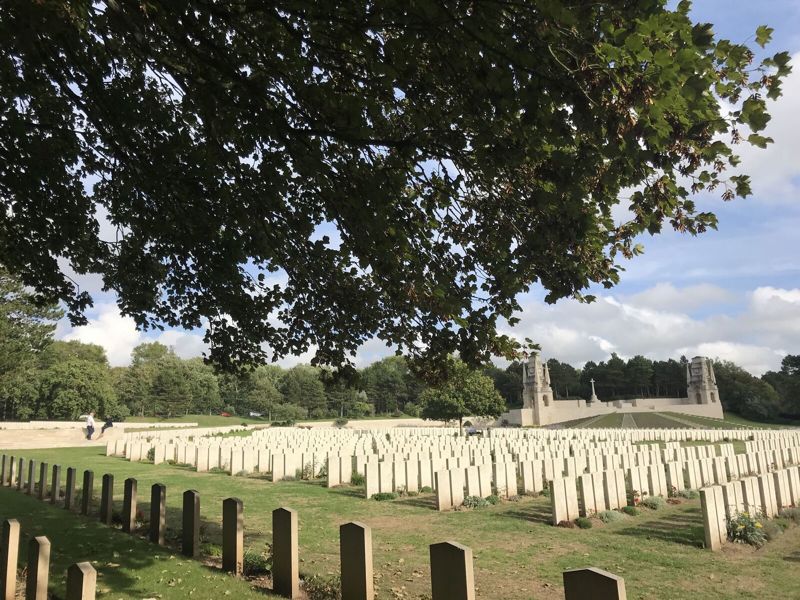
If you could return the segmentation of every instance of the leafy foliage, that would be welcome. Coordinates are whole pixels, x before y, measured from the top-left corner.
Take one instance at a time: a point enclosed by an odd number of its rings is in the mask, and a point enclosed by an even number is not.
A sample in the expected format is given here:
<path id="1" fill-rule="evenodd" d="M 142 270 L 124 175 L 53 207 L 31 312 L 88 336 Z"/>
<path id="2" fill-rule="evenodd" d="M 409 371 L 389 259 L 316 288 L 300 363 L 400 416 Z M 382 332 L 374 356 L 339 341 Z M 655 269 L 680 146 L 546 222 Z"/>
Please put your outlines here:
<path id="1" fill-rule="evenodd" d="M 451 377 L 444 383 L 436 387 L 427 388 L 421 395 L 420 400 L 423 406 L 422 413 L 422 418 L 448 421 L 457 420 L 461 422 L 464 416 L 471 415 L 485 417 L 498 417 L 505 409 L 505 403 L 489 377 L 477 371 L 471 370 L 463 363 L 459 361 L 451 361 L 455 364 L 450 367 Z"/>
<path id="2" fill-rule="evenodd" d="M 726 200 L 751 193 L 747 175 L 727 176 L 738 142 L 765 147 L 766 99 L 779 97 L 790 57 L 783 51 L 755 65 L 750 47 L 715 37 L 710 24 L 692 22 L 689 3 L 645 2 L 387 3 L 378 10 L 363 1 L 278 3 L 258 7 L 227 0 L 212 2 L 7 1 L 0 16 L 5 59 L 0 60 L 0 199 L 0 259 L 48 301 L 63 300 L 73 323 L 82 323 L 93 299 L 61 270 L 59 260 L 78 273 L 101 273 L 105 286 L 118 292 L 120 308 L 142 327 L 205 327 L 212 361 L 224 367 L 314 350 L 313 364 L 347 365 L 354 350 L 374 336 L 417 358 L 420 371 L 435 378 L 454 351 L 473 367 L 497 353 L 513 359 L 519 346 L 498 331 L 498 322 L 516 323 L 517 295 L 536 281 L 545 287 L 548 301 L 582 294 L 592 283 L 611 287 L 619 280 L 620 260 L 642 252 L 634 238 L 669 227 L 695 235 L 717 225 L 713 213 L 697 211 L 693 195 L 714 190 Z M 627 200 L 632 218 L 618 224 L 611 213 L 623 189 L 637 189 Z M 772 31 L 762 25 L 754 42 L 766 45 Z M 105 235 L 104 220 L 116 231 Z"/>
<path id="3" fill-rule="evenodd" d="M 746 543 L 757 547 L 761 547 L 766 543 L 767 539 L 763 529 L 763 520 L 757 515 L 746 512 L 742 512 L 735 515 L 727 520 L 727 535 L 729 540 L 733 542 Z"/>

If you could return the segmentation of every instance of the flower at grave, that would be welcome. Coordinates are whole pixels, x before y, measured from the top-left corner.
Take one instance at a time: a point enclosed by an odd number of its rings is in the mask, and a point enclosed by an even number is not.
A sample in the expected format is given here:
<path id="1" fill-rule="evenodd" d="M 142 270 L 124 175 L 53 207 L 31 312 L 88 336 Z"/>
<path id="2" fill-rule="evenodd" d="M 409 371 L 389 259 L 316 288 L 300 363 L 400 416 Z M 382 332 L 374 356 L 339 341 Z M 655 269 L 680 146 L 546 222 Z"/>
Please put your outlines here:
<path id="1" fill-rule="evenodd" d="M 756 528 L 762 528 L 763 526 L 760 522 L 756 522 L 755 525 Z"/>

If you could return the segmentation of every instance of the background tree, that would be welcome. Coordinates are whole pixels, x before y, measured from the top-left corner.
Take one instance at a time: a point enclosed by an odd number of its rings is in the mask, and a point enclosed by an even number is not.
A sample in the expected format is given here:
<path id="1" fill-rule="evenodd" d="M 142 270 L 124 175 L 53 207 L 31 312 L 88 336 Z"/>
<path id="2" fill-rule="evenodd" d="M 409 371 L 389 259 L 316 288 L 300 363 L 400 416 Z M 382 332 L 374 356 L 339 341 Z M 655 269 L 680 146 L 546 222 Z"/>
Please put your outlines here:
<path id="1" fill-rule="evenodd" d="M 714 370 L 719 391 L 719 396 L 724 409 L 735 412 L 747 418 L 758 420 L 768 420 L 778 416 L 780 405 L 780 398 L 774 388 L 770 384 L 755 377 L 740 367 L 729 361 L 714 361 Z"/>
<path id="2" fill-rule="evenodd" d="M 222 406 L 218 380 L 211 366 L 205 364 L 201 357 L 183 361 L 191 398 L 189 408 L 191 412 L 201 414 L 221 411 Z"/>
<path id="3" fill-rule="evenodd" d="M 280 390 L 283 396 L 284 403 L 302 408 L 306 411 L 305 417 L 311 418 L 325 416 L 326 402 L 325 390 L 317 369 L 306 365 L 298 365 L 286 371 L 281 383 Z"/>
<path id="4" fill-rule="evenodd" d="M 569 398 L 573 395 L 576 396 L 580 395 L 581 390 L 580 375 L 579 371 L 569 364 L 561 362 L 557 359 L 551 358 L 547 362 L 550 375 L 551 383 L 556 398 Z"/>
<path id="5" fill-rule="evenodd" d="M 260 413 L 272 420 L 272 413 L 278 405 L 282 403 L 283 397 L 278 388 L 282 379 L 282 374 L 280 368 L 267 366 L 259 366 L 249 375 L 244 396 L 244 405 L 246 410 Z"/>
<path id="6" fill-rule="evenodd" d="M 650 389 L 653 376 L 653 361 L 641 355 L 636 355 L 628 360 L 625 366 L 624 373 L 625 385 L 628 391 L 633 391 L 633 394 L 638 395 L 643 398 L 650 397 Z"/>
<path id="7" fill-rule="evenodd" d="M 30 377 L 30 372 L 39 356 L 52 342 L 52 336 L 55 329 L 55 322 L 64 314 L 54 305 L 42 305 L 36 297 L 28 292 L 19 280 L 13 276 L 0 263 L 0 394 L 2 394 L 2 420 L 17 418 L 20 414 L 27 415 L 31 414 L 33 408 L 28 404 L 32 399 L 31 393 L 18 389 L 26 374 Z"/>
<path id="8" fill-rule="evenodd" d="M 116 419 L 126 415 L 127 411 L 118 406 L 114 390 L 111 384 L 110 372 L 106 367 L 93 361 L 70 359 L 66 361 L 54 363 L 41 373 L 39 384 L 40 388 L 40 404 L 36 412 L 37 416 L 49 419 L 61 419 L 74 420 L 94 409 L 99 419 L 109 416 Z"/>
<path id="9" fill-rule="evenodd" d="M 424 419 L 449 421 L 458 419 L 461 428 L 464 416 L 497 417 L 506 410 L 505 402 L 494 386 L 492 379 L 479 371 L 471 369 L 460 361 L 455 361 L 449 370 L 453 375 L 450 380 L 439 386 L 427 388 L 420 396 L 422 408 L 421 414 Z"/>
<path id="10" fill-rule="evenodd" d="M 189 379 L 187 366 L 177 357 L 171 353 L 156 360 L 153 365 L 154 371 L 150 396 L 153 403 L 155 415 L 164 415 L 168 417 L 187 413 L 192 403 L 192 390 Z"/>
<path id="11" fill-rule="evenodd" d="M 787 355 L 782 359 L 780 371 L 776 372 L 772 371 L 765 373 L 762 377 L 763 380 L 774 388 L 780 397 L 782 411 L 789 416 L 800 417 L 800 355 Z"/>
<path id="12" fill-rule="evenodd" d="M 97 272 L 118 295 L 120 308 L 141 326 L 206 327 L 211 357 L 220 366 L 299 354 L 315 346 L 314 364 L 345 365 L 364 340 L 376 337 L 414 358 L 418 371 L 434 378 L 454 352 L 475 367 L 497 353 L 513 360 L 519 347 L 496 329 L 498 321 L 516 323 L 517 296 L 535 282 L 545 287 L 547 301 L 582 295 L 593 284 L 612 286 L 619 281 L 619 260 L 638 254 L 637 235 L 659 233 L 665 225 L 693 235 L 717 226 L 714 214 L 696 210 L 694 196 L 714 190 L 725 199 L 750 193 L 747 175 L 730 175 L 736 142 L 765 147 L 766 100 L 778 98 L 790 59 L 784 51 L 755 64 L 750 47 L 714 37 L 712 25 L 692 22 L 689 2 L 409 2 L 374 4 L 360 0 L 253 5 L 232 0 L 120 2 L 6 0 L 0 13 L 0 35 L 7 60 L 0 62 L 0 165 L 0 260 L 48 300 L 63 300 L 74 324 L 83 323 L 92 299 L 59 269 L 62 260 L 78 273 Z M 616 222 L 613 210 L 624 189 L 632 189 L 629 221 Z M 101 239 L 100 210 L 119 231 L 114 240 Z M 772 31 L 763 25 L 755 31 L 755 44 L 766 45 Z"/>
<path id="13" fill-rule="evenodd" d="M 416 403 L 424 386 L 410 370 L 406 358 L 401 356 L 390 356 L 371 364 L 361 372 L 361 382 L 368 400 L 373 405 L 375 414 L 386 414 L 403 413 L 406 403 Z"/>

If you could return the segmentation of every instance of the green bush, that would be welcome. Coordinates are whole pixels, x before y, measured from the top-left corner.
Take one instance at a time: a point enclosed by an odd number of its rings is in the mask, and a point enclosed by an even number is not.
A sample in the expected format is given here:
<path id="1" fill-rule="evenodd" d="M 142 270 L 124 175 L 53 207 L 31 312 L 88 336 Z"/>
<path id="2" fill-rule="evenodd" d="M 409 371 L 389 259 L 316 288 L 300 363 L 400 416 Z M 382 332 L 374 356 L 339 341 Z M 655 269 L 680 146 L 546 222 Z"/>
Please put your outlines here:
<path id="1" fill-rule="evenodd" d="M 764 535 L 768 541 L 774 541 L 778 536 L 782 534 L 789 524 L 788 522 L 782 519 L 777 519 L 775 520 L 765 520 L 762 528 Z"/>
<path id="2" fill-rule="evenodd" d="M 146 460 L 150 462 L 154 462 L 155 452 L 155 448 L 150 448 L 147 452 L 146 456 Z"/>
<path id="3" fill-rule="evenodd" d="M 647 496 L 641 501 L 641 505 L 653 510 L 658 510 L 664 507 L 666 503 L 663 497 L 657 496 Z"/>
<path id="4" fill-rule="evenodd" d="M 676 495 L 683 498 L 690 499 L 695 499 L 699 497 L 699 493 L 695 490 L 679 490 Z"/>
<path id="5" fill-rule="evenodd" d="M 422 486 L 420 489 L 420 493 L 432 493 L 433 491 L 433 489 L 429 486 Z"/>
<path id="6" fill-rule="evenodd" d="M 397 494 L 390 492 L 384 492 L 378 493 L 372 495 L 371 499 L 378 501 L 384 501 L 393 500 L 397 498 Z"/>
<path id="7" fill-rule="evenodd" d="M 248 577 L 253 576 L 265 575 L 271 572 L 272 564 L 272 550 L 271 545 L 267 544 L 266 549 L 260 552 L 250 549 L 246 550 L 243 556 L 243 574 Z"/>
<path id="8" fill-rule="evenodd" d="M 337 576 L 324 577 L 319 575 L 315 575 L 308 578 L 303 581 L 303 586 L 309 600 L 341 600 L 341 579 Z"/>
<path id="9" fill-rule="evenodd" d="M 340 417 L 335 419 L 334 424 L 337 427 L 341 427 L 339 428 L 346 426 L 349 420 L 342 417 Z"/>
<path id="10" fill-rule="evenodd" d="M 491 505 L 486 499 L 476 496 L 468 496 L 464 498 L 464 507 L 472 509 L 484 507 Z"/>
<path id="11" fill-rule="evenodd" d="M 363 486 L 365 483 L 365 478 L 362 474 L 357 471 L 353 471 L 351 475 L 351 485 L 358 486 Z"/>
<path id="12" fill-rule="evenodd" d="M 575 519 L 575 523 L 579 528 L 584 529 L 590 529 L 593 525 L 591 519 L 587 517 L 579 517 Z"/>
<path id="13" fill-rule="evenodd" d="M 486 498 L 486 500 L 489 504 L 494 505 L 498 504 L 501 500 L 499 496 L 495 494 L 492 494 Z"/>
<path id="14" fill-rule="evenodd" d="M 611 523 L 626 519 L 625 518 L 625 515 L 620 512 L 612 510 L 605 510 L 607 511 L 602 511 L 598 514 L 598 518 L 604 523 Z"/>
<path id="15" fill-rule="evenodd" d="M 746 512 L 742 512 L 727 520 L 727 537 L 731 542 L 740 543 L 746 543 L 758 547 L 763 546 L 767 539 L 763 529 L 763 524 L 758 516 Z"/>
<path id="16" fill-rule="evenodd" d="M 214 558 L 218 558 L 222 556 L 222 550 L 221 546 L 216 544 L 210 543 L 203 543 L 200 549 L 200 555 L 206 556 Z"/>
<path id="17" fill-rule="evenodd" d="M 780 510 L 778 515 L 780 518 L 795 522 L 796 523 L 800 523 L 800 508 L 785 508 Z"/>
<path id="18" fill-rule="evenodd" d="M 208 470 L 209 473 L 218 474 L 227 474 L 227 472 L 224 468 L 220 467 L 214 467 Z"/>
<path id="19" fill-rule="evenodd" d="M 631 516 L 636 516 L 640 514 L 640 511 L 636 508 L 632 506 L 625 506 L 621 508 L 621 510 L 624 514 Z"/>

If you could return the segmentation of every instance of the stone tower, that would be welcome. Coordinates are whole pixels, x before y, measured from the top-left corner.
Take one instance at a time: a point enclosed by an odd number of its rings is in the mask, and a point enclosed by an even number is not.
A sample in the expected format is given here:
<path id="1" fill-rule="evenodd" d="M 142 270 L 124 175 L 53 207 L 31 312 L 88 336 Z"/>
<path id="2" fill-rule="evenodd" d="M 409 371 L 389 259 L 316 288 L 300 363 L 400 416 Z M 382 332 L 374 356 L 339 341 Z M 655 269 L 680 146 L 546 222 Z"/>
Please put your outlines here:
<path id="1" fill-rule="evenodd" d="M 542 423 L 541 417 L 544 409 L 550 407 L 553 400 L 553 394 L 550 382 L 549 370 L 546 363 L 542 363 L 538 352 L 533 351 L 527 362 L 523 363 L 523 408 L 529 408 L 534 410 L 534 423 Z"/>
<path id="2" fill-rule="evenodd" d="M 719 402 L 719 395 L 712 363 L 707 357 L 694 357 L 687 366 L 687 374 L 688 398 L 689 404 L 714 404 Z"/>

